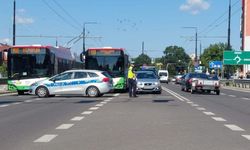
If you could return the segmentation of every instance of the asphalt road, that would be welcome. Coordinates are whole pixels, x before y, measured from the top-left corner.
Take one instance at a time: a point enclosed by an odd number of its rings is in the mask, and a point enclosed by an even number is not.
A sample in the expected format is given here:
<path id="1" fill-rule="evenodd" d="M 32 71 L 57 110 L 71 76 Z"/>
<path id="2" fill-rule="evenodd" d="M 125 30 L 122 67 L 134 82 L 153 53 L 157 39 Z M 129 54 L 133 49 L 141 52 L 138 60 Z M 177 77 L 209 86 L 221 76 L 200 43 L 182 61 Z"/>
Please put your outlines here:
<path id="1" fill-rule="evenodd" d="M 220 96 L 213 94 L 192 94 L 181 91 L 179 85 L 169 84 L 164 84 L 164 90 L 161 95 L 155 94 L 141 94 L 136 98 L 128 98 L 128 93 L 114 94 L 109 94 L 99 98 L 90 98 L 78 96 L 61 96 L 50 98 L 41 99 L 30 95 L 21 96 L 13 95 L 0 97 L 0 150 L 7 150 L 94 150 L 194 150 L 248 150 L 250 146 L 250 120 L 249 116 L 250 112 L 250 98 L 249 93 L 223 89 Z"/>

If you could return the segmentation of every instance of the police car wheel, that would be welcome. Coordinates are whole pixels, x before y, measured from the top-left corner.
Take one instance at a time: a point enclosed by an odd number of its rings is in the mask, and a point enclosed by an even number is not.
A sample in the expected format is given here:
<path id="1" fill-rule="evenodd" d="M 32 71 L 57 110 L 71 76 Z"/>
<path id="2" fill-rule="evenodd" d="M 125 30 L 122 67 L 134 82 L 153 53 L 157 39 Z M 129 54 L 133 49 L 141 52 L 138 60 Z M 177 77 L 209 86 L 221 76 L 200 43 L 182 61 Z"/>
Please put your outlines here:
<path id="1" fill-rule="evenodd" d="M 86 93 L 88 93 L 86 94 L 90 97 L 97 97 L 99 95 L 99 91 L 96 87 L 92 86 L 88 88 Z"/>
<path id="2" fill-rule="evenodd" d="M 46 87 L 38 87 L 36 91 L 36 93 L 39 97 L 43 98 L 44 97 L 48 97 L 49 93 Z"/>

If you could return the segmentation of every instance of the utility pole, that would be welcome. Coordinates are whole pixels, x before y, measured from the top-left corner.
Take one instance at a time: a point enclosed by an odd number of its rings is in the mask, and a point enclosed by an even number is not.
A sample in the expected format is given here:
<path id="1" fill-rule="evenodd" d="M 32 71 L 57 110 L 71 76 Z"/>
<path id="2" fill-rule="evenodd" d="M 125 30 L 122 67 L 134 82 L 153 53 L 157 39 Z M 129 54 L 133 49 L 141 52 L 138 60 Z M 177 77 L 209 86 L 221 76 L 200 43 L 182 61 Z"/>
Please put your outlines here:
<path id="1" fill-rule="evenodd" d="M 182 27 L 184 28 L 195 29 L 195 65 L 198 65 L 197 62 L 198 64 L 197 59 L 197 46 L 198 36 L 197 29 L 198 31 L 197 27 Z"/>
<path id="2" fill-rule="evenodd" d="M 86 24 L 97 24 L 97 22 L 84 22 L 83 25 L 83 54 L 85 54 L 86 50 L 86 45 L 85 41 L 86 37 Z"/>
<path id="3" fill-rule="evenodd" d="M 227 50 L 231 50 L 231 42 L 230 44 L 231 37 L 231 0 L 229 0 L 229 9 L 228 22 L 228 44 L 227 42 L 228 46 L 227 44 Z"/>
<path id="4" fill-rule="evenodd" d="M 16 0 L 14 0 L 14 8 L 12 9 L 14 9 L 13 13 L 14 11 L 13 16 L 13 47 L 15 45 L 16 41 L 15 42 L 16 34 Z"/>
<path id="5" fill-rule="evenodd" d="M 142 43 L 142 54 L 144 54 L 144 40 Z"/>

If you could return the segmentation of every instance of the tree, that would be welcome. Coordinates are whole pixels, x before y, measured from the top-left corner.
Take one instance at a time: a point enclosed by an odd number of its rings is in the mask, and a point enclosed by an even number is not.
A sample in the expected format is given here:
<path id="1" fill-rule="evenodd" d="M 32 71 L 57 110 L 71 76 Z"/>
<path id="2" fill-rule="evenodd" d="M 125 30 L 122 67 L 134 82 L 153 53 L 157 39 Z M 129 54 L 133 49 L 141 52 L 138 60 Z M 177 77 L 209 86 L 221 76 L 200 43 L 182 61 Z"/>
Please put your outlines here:
<path id="1" fill-rule="evenodd" d="M 136 58 L 135 58 L 134 62 L 135 60 L 135 65 L 138 67 L 144 65 L 142 64 L 151 65 L 151 59 L 148 55 L 144 54 L 142 54 L 140 55 Z"/>
<path id="2" fill-rule="evenodd" d="M 215 43 L 217 44 L 212 44 L 207 48 L 205 49 L 203 54 L 201 56 L 201 61 L 202 65 L 206 67 L 207 68 L 209 68 L 209 62 L 212 61 L 223 61 L 223 51 L 226 50 L 227 50 L 227 44 L 225 43 Z M 240 67 L 241 66 L 231 66 L 227 65 L 225 66 L 224 64 L 224 70 L 226 74 L 230 74 L 234 73 L 236 69 Z"/>
<path id="3" fill-rule="evenodd" d="M 186 55 L 184 48 L 176 46 L 169 46 L 168 48 L 167 46 L 164 52 L 165 56 L 164 57 L 164 65 L 165 63 L 167 67 L 170 74 L 171 75 L 175 75 L 177 73 L 183 72 L 188 69 L 188 65 L 191 59 L 187 53 Z"/>

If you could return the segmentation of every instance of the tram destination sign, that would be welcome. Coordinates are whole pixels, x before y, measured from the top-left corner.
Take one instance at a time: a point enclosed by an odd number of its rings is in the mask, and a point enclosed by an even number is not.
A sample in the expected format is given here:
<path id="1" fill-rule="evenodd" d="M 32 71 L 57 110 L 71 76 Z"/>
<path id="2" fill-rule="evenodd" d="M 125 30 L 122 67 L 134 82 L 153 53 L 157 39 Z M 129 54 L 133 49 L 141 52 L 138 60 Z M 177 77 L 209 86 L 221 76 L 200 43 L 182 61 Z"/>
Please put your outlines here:
<path id="1" fill-rule="evenodd" d="M 241 65 L 250 64 L 250 51 L 224 51 L 223 56 L 223 64 L 226 65 Z"/>

